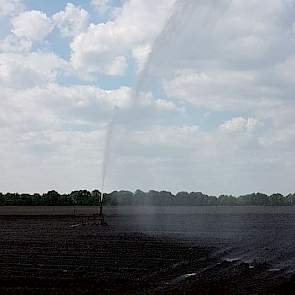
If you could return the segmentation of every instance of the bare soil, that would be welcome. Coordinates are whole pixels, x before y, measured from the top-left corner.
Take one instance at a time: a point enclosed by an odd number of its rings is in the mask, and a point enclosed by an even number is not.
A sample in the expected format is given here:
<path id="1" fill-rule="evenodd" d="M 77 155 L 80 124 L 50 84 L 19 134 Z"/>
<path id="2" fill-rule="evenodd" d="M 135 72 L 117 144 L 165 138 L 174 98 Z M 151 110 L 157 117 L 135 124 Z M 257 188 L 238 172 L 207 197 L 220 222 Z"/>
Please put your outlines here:
<path id="1" fill-rule="evenodd" d="M 275 270 L 269 265 L 261 263 L 253 266 L 239 261 L 222 261 L 219 255 L 221 249 L 216 249 L 210 246 L 193 246 L 178 240 L 129 232 L 122 232 L 113 225 L 104 227 L 92 225 L 92 221 L 80 216 L 0 216 L 0 294 L 178 294 L 295 294 L 295 280 L 293 274 L 287 274 L 285 270 Z"/>

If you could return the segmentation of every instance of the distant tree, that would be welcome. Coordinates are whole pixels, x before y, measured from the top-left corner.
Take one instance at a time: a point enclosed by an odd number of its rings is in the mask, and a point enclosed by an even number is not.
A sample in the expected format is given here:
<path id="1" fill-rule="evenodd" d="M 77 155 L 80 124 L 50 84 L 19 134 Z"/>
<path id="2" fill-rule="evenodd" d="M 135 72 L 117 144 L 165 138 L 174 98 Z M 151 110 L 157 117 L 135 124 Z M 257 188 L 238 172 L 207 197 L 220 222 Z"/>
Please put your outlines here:
<path id="1" fill-rule="evenodd" d="M 208 205 L 208 196 L 203 194 L 202 192 L 191 192 L 190 195 L 190 199 L 194 206 L 195 205 L 199 205 L 201 206 Z"/>
<path id="2" fill-rule="evenodd" d="M 268 195 L 260 193 L 253 193 L 251 194 L 243 195 L 238 198 L 239 205 L 247 205 L 262 206 L 266 206 L 270 205 L 270 201 Z"/>
<path id="3" fill-rule="evenodd" d="M 0 192 L 0 206 L 6 205 L 5 204 L 5 198 L 3 194 L 3 193 Z"/>
<path id="4" fill-rule="evenodd" d="M 19 205 L 22 205 L 29 206 L 33 204 L 33 200 L 32 195 L 28 194 L 21 194 L 20 196 L 19 203 L 20 201 Z"/>
<path id="5" fill-rule="evenodd" d="M 282 206 L 287 205 L 287 200 L 282 194 L 276 193 L 277 194 L 273 194 L 269 197 L 270 201 L 270 204 L 273 206 Z"/>
<path id="6" fill-rule="evenodd" d="M 16 205 L 20 205 L 21 201 L 20 203 L 20 195 L 17 193 L 6 193 L 5 196 L 5 205 L 12 206 Z"/>
<path id="7" fill-rule="evenodd" d="M 160 191 L 160 192 L 157 199 L 154 201 L 157 202 L 153 205 L 163 205 L 161 206 L 168 205 L 173 205 L 174 197 L 174 196 L 171 192 L 167 191 Z"/>
<path id="8" fill-rule="evenodd" d="M 224 206 L 228 206 L 237 205 L 238 203 L 238 199 L 235 197 L 231 195 L 220 195 L 218 199 L 218 204 Z"/>
<path id="9" fill-rule="evenodd" d="M 253 205 L 255 202 L 255 193 L 250 193 L 252 194 L 248 194 L 239 196 L 238 200 L 240 205 Z"/>
<path id="10" fill-rule="evenodd" d="M 66 194 L 62 194 L 61 196 L 60 194 L 59 205 L 62 206 L 74 206 L 75 204 L 73 200 L 70 196 L 71 195 Z"/>
<path id="11" fill-rule="evenodd" d="M 190 198 L 190 194 L 187 192 L 181 191 L 183 192 L 178 192 L 175 196 L 173 200 L 173 205 L 187 205 L 189 202 Z"/>
<path id="12" fill-rule="evenodd" d="M 269 196 L 265 194 L 260 193 L 256 193 L 253 197 L 253 203 L 252 205 L 262 206 L 266 206 L 269 205 Z"/>
<path id="13" fill-rule="evenodd" d="M 287 204 L 292 206 L 295 205 L 295 194 L 291 194 L 291 193 L 287 195 L 286 198 L 286 202 Z"/>
<path id="14" fill-rule="evenodd" d="M 129 191 L 124 190 L 118 191 L 117 191 L 110 195 L 116 201 L 118 205 L 132 205 L 133 203 L 133 193 Z"/>
<path id="15" fill-rule="evenodd" d="M 295 193 L 284 196 L 278 193 L 269 196 L 258 192 L 244 195 L 237 197 L 230 195 L 221 195 L 217 198 L 216 196 L 209 196 L 200 192 L 180 192 L 175 195 L 168 191 L 159 191 L 151 190 L 147 192 L 136 190 L 135 193 L 124 190 L 112 192 L 104 195 L 104 205 L 118 206 L 127 205 L 152 205 L 156 206 L 163 205 L 200 206 L 225 205 L 230 206 L 234 205 L 247 206 L 290 206 L 295 205 Z M 81 206 L 95 206 L 99 205 L 100 199 L 100 193 L 97 189 L 92 192 L 85 190 L 74 191 L 69 194 L 64 194 L 60 195 L 57 191 L 53 190 L 42 195 L 36 194 L 0 193 L 0 206 L 10 206 L 35 205 L 60 206 L 58 205 L 70 206 L 74 205 Z"/>
<path id="16" fill-rule="evenodd" d="M 117 206 L 119 205 L 118 198 L 118 191 L 114 191 L 112 192 L 105 197 L 106 204 L 107 204 L 111 206 Z"/>
<path id="17" fill-rule="evenodd" d="M 93 205 L 98 205 L 100 204 L 101 196 L 101 192 L 98 190 L 93 190 L 91 193 L 93 203 L 95 204 Z M 104 204 L 106 200 L 106 195 L 108 194 L 104 194 Z"/>
<path id="18" fill-rule="evenodd" d="M 82 206 L 89 206 L 94 205 L 96 204 L 94 195 L 93 197 L 90 192 L 86 190 L 78 190 L 80 191 L 75 191 L 71 192 L 70 196 L 72 199 L 74 203 L 74 204 Z"/>
<path id="19" fill-rule="evenodd" d="M 32 205 L 37 206 L 39 206 L 43 204 L 42 202 L 42 198 L 40 194 L 36 193 L 34 193 L 32 197 Z"/>
<path id="20" fill-rule="evenodd" d="M 60 198 L 60 194 L 57 191 L 53 190 L 51 191 L 46 192 L 48 193 L 43 194 L 42 198 L 43 198 L 45 204 L 43 205 L 59 205 Z"/>
<path id="21" fill-rule="evenodd" d="M 153 205 L 151 206 L 157 205 L 158 200 L 159 198 L 160 192 L 155 190 L 149 190 L 146 194 L 145 201 L 144 205 Z"/>
<path id="22" fill-rule="evenodd" d="M 140 190 L 136 190 L 133 197 L 134 203 L 136 205 L 144 205 L 145 203 L 145 199 L 147 198 L 146 193 Z"/>
<path id="23" fill-rule="evenodd" d="M 218 198 L 215 196 L 208 196 L 208 204 L 206 204 L 210 206 L 214 206 L 218 205 Z"/>

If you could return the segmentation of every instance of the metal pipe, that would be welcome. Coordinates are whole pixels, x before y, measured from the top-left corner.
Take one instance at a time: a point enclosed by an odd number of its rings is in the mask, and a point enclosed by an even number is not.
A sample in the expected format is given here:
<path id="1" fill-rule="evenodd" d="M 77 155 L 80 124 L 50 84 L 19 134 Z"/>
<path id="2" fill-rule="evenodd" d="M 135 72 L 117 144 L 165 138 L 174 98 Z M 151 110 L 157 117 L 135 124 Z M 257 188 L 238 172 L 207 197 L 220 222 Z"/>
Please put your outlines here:
<path id="1" fill-rule="evenodd" d="M 103 214 L 103 193 L 101 193 L 100 200 L 100 205 L 99 216 L 101 216 L 102 218 Z"/>

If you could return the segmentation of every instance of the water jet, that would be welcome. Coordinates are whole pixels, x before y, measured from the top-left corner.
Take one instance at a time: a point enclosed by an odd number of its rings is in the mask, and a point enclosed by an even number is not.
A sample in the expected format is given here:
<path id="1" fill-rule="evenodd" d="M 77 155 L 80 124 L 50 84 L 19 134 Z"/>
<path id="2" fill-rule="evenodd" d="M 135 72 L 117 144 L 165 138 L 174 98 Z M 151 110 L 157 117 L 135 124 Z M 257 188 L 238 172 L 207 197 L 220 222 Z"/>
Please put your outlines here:
<path id="1" fill-rule="evenodd" d="M 98 225 L 102 226 L 106 226 L 108 225 L 104 218 L 103 209 L 103 190 L 100 194 L 100 199 L 99 210 L 97 218 L 95 220 L 95 224 Z"/>

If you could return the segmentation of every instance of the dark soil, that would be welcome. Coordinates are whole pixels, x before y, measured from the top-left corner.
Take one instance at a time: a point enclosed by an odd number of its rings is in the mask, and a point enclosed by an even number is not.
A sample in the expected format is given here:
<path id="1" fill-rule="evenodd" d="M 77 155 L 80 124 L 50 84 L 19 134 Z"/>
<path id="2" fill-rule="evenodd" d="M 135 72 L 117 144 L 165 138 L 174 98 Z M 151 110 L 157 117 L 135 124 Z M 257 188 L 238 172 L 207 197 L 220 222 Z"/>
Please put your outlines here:
<path id="1" fill-rule="evenodd" d="M 0 294 L 125 294 L 256 294 L 295 294 L 295 280 L 292 274 L 287 275 L 286 270 L 271 270 L 271 266 L 266 263 L 257 263 L 251 266 L 240 261 L 225 262 L 218 255 L 218 250 L 211 247 L 201 247 L 162 237 L 148 236 L 138 233 L 124 233 L 110 226 L 103 227 L 94 225 L 90 222 L 82 226 L 84 219 L 77 217 L 7 217 L 0 217 Z"/>

